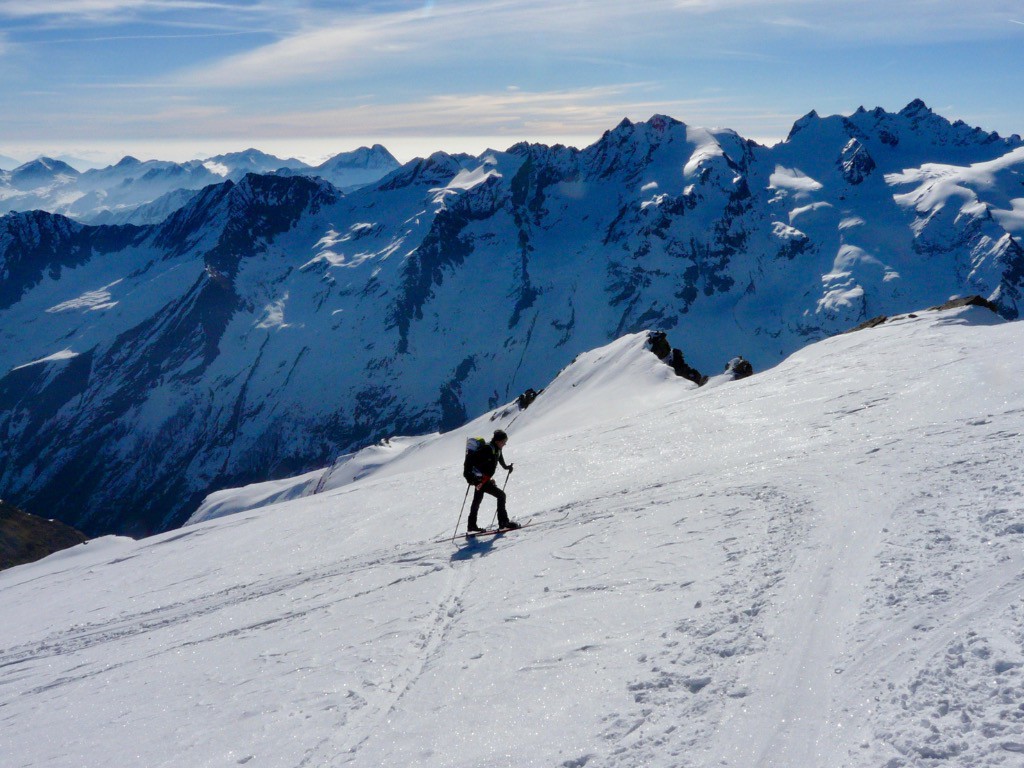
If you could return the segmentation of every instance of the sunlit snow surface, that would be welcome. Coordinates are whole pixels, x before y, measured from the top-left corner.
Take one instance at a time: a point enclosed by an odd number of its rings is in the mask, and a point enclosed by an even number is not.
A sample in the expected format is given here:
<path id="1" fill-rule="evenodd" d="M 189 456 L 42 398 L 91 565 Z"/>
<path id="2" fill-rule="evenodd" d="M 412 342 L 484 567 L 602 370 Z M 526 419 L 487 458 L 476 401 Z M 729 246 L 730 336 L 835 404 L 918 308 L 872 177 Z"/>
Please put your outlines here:
<path id="1" fill-rule="evenodd" d="M 320 494 L 230 515 L 142 541 L 104 538 L 0 575 L 0 753 L 3 766 L 601 766 L 626 767 L 1019 766 L 1024 758 L 1024 386 L 1024 327 L 973 309 L 904 319 L 813 345 L 754 378 L 697 389 L 670 374 L 633 336 L 579 358 L 526 412 L 500 411 L 456 432 L 408 441 L 324 485 Z M 465 436 L 488 433 L 499 424 L 511 434 L 506 457 L 516 465 L 507 487 L 512 515 L 537 527 L 472 544 L 450 542 L 464 493 L 459 467 Z"/>

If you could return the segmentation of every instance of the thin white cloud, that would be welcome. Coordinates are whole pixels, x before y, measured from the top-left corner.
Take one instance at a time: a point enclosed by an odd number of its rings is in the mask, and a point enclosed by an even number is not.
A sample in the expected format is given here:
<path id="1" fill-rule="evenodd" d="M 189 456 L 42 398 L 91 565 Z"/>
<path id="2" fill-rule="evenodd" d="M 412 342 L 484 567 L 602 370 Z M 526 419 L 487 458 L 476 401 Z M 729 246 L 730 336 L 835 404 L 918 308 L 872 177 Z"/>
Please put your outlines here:
<path id="1" fill-rule="evenodd" d="M 34 45 L 57 45 L 91 43 L 99 43 L 138 40 L 194 40 L 210 38 L 241 37 L 239 36 L 266 34 L 266 30 L 245 30 L 226 30 L 211 32 L 155 33 L 147 34 L 131 34 L 109 35 L 80 36 L 65 38 L 50 38 L 35 41 Z M 169 87 L 164 83 L 162 87 Z"/>
<path id="2" fill-rule="evenodd" d="M 241 11 L 246 7 L 235 4 L 216 2 L 204 2 L 200 0 L 145 0 L 0 0 L 0 16 L 11 18 L 29 18 L 55 16 L 83 19 L 106 18 L 128 14 L 137 14 L 150 12 L 220 10 Z"/>
<path id="3" fill-rule="evenodd" d="M 0 0 L 0 20 L 9 20 L 24 36 L 41 31 L 63 30 L 74 35 L 66 41 L 74 43 L 100 40 L 85 34 L 92 28 L 115 29 L 120 26 L 131 25 L 140 31 L 132 33 L 141 38 L 159 37 L 158 29 L 170 27 L 188 30 L 204 30 L 229 34 L 245 34 L 255 32 L 279 34 L 282 29 L 293 29 L 297 23 L 295 10 L 287 5 L 283 7 L 251 2 L 232 3 L 214 0 Z M 50 38 L 28 37 L 25 42 L 38 43 L 58 42 Z M 126 38 L 113 32 L 107 39 L 116 40 Z"/>
<path id="4" fill-rule="evenodd" d="M 509 137 L 508 143 L 537 136 L 560 136 L 599 135 L 626 117 L 641 121 L 656 113 L 689 116 L 708 116 L 729 107 L 718 93 L 706 98 L 665 100 L 656 96 L 648 83 L 546 91 L 531 91 L 513 87 L 467 94 L 443 93 L 405 101 L 384 102 L 373 96 L 347 101 L 325 109 L 264 110 L 198 102 L 190 98 L 140 90 L 133 93 L 134 110 L 117 111 L 116 107 L 121 101 L 114 88 L 106 98 L 98 91 L 76 113 L 76 135 L 81 139 L 99 140 L 112 136 L 146 136 L 160 138 L 255 136 L 280 139 L 354 135 L 380 137 L 485 135 Z M 20 133 L 21 121 L 14 117 L 6 127 L 12 137 Z M 32 125 L 25 124 L 25 140 Z"/>
<path id="5" fill-rule="evenodd" d="M 599 57 L 606 49 L 617 50 L 626 40 L 633 49 L 642 48 L 645 39 L 660 38 L 671 45 L 693 44 L 684 28 L 672 29 L 683 11 L 675 0 L 649 0 L 641 5 L 622 3 L 616 0 L 472 0 L 376 13 L 362 12 L 335 13 L 317 19 L 316 26 L 306 25 L 275 42 L 242 54 L 230 56 L 211 66 L 179 73 L 179 81 L 190 85 L 219 87 L 252 86 L 314 80 L 338 79 L 339 74 L 352 71 L 371 72 L 408 65 L 417 68 L 441 61 L 465 61 L 467 50 L 481 54 L 481 67 L 505 60 L 510 67 L 532 58 L 579 54 Z M 684 12 L 712 10 L 722 4 L 722 0 L 700 0 Z M 756 0 L 733 0 L 729 3 L 751 4 Z"/>
<path id="6" fill-rule="evenodd" d="M 1005 36 L 1007 32 L 1005 18 L 1020 8 L 1019 0 L 978 0 L 968 3 L 957 0 L 904 0 L 896 4 L 889 0 L 836 0 L 828 3 L 817 2 L 804 6 L 804 12 L 800 15 L 828 36 L 847 42 L 911 44 L 981 40 Z"/>
<path id="7" fill-rule="evenodd" d="M 174 80 L 192 87 L 259 87 L 292 83 L 341 81 L 359 74 L 394 72 L 408 66 L 416 70 L 444 61 L 465 61 L 467 52 L 477 53 L 480 68 L 504 61 L 509 68 L 531 57 L 613 57 L 616 51 L 629 51 L 634 58 L 648 51 L 651 57 L 696 57 L 712 59 L 725 49 L 762 48 L 765 42 L 786 41 L 812 47 L 832 44 L 867 45 L 876 43 L 909 44 L 1005 35 L 1007 11 L 1020 0 L 976 0 L 968 5 L 959 0 L 908 0 L 894 5 L 888 0 L 664 0 L 622 4 L 621 0 L 454 0 L 445 4 L 411 5 L 378 13 L 367 10 L 307 13 L 301 26 L 280 29 L 280 40 L 202 67 L 177 73 Z"/>
<path id="8" fill-rule="evenodd" d="M 464 57 L 468 50 L 485 51 L 496 61 L 514 52 L 522 54 L 523 39 L 517 36 L 542 34 L 547 40 L 530 53 L 547 56 L 568 35 L 591 34 L 597 17 L 607 24 L 607 15 L 620 13 L 612 6 L 605 12 L 590 4 L 586 14 L 577 0 L 522 1 L 490 0 L 486 2 L 453 2 L 444 5 L 376 13 L 363 12 L 334 14 L 313 26 L 306 26 L 269 45 L 225 59 L 210 67 L 183 73 L 182 82 L 219 87 L 265 85 L 312 79 L 319 80 L 337 79 L 339 74 L 354 71 L 369 72 L 409 65 L 414 67 Z"/>
<path id="9" fill-rule="evenodd" d="M 532 92 L 514 88 L 487 93 L 433 95 L 417 100 L 383 104 L 370 101 L 348 104 L 328 109 L 242 115 L 230 113 L 190 114 L 188 130 L 196 135 L 228 135 L 244 125 L 247 132 L 266 137 L 309 137 L 339 135 L 391 136 L 484 134 L 509 137 L 511 141 L 538 135 L 599 134 L 618 123 L 622 118 L 645 119 L 656 113 L 709 115 L 723 105 L 721 98 L 667 100 L 652 98 L 647 83 L 542 92 Z M 175 115 L 172 108 L 161 113 L 161 121 Z M 180 128 L 186 121 L 175 121 Z"/>
<path id="10" fill-rule="evenodd" d="M 303 28 L 278 41 L 245 53 L 229 57 L 209 67 L 183 73 L 179 81 L 202 86 L 226 87 L 274 84 L 311 78 L 330 79 L 338 67 L 385 64 L 396 56 L 434 50 L 467 34 L 467 19 L 478 17 L 481 12 L 500 12 L 507 3 L 493 3 L 475 6 L 457 5 L 425 13 L 422 9 L 373 13 L 339 14 L 316 28 Z"/>

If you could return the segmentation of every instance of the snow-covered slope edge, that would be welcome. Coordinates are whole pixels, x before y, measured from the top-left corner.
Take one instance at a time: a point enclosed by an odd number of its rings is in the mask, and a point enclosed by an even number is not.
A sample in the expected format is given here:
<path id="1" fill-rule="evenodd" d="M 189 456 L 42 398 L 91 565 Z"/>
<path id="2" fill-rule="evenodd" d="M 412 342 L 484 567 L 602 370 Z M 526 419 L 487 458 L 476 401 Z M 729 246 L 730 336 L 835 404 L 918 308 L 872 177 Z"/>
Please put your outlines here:
<path id="1" fill-rule="evenodd" d="M 982 309 L 911 316 L 813 345 L 759 376 L 714 389 L 652 388 L 652 402 L 614 403 L 579 390 L 574 414 L 514 424 L 507 453 L 517 466 L 508 487 L 513 516 L 536 518 L 537 528 L 461 548 L 434 541 L 451 533 L 463 492 L 455 456 L 391 476 L 381 473 L 312 497 L 89 553 L 96 543 L 0 575 L 0 664 L 1 749 L 9 766 L 171 765 L 636 766 L 1012 766 L 1024 751 L 1024 600 L 1024 483 L 1019 476 L 1024 428 L 1024 324 L 993 324 Z"/>
<path id="2" fill-rule="evenodd" d="M 650 403 L 656 398 L 674 398 L 680 391 L 697 386 L 674 375 L 671 368 L 652 354 L 648 345 L 648 331 L 625 336 L 605 347 L 582 354 L 561 372 L 529 409 L 522 409 L 513 402 L 486 413 L 454 431 L 420 436 L 398 436 L 341 457 L 330 467 L 290 478 L 219 491 L 209 495 L 185 524 L 188 525 L 336 489 L 372 475 L 393 475 L 416 471 L 426 464 L 443 465 L 458 457 L 468 436 L 490 437 L 496 429 L 510 430 L 515 425 L 521 433 L 573 430 L 573 419 L 593 420 L 593 402 L 602 402 L 600 412 L 604 418 L 635 412 L 639 400 Z M 456 476 L 462 471 L 456 460 Z"/>

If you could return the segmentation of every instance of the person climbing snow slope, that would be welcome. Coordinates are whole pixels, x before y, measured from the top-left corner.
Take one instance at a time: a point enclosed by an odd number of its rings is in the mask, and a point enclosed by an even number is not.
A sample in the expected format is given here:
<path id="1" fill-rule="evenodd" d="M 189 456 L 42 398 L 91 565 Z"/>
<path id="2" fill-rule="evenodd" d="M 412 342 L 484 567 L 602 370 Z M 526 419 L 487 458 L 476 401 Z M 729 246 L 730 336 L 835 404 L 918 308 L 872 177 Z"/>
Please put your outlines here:
<path id="1" fill-rule="evenodd" d="M 501 452 L 508 440 L 507 434 L 501 430 L 496 430 L 488 443 L 482 438 L 475 438 L 468 441 L 463 473 L 465 480 L 475 488 L 468 521 L 468 533 L 479 533 L 485 530 L 478 525 L 477 515 L 484 494 L 493 495 L 497 500 L 497 512 L 499 529 L 512 530 L 522 527 L 517 523 L 509 520 L 506 508 L 506 494 L 492 479 L 498 465 L 511 472 L 514 465 L 506 463 Z"/>

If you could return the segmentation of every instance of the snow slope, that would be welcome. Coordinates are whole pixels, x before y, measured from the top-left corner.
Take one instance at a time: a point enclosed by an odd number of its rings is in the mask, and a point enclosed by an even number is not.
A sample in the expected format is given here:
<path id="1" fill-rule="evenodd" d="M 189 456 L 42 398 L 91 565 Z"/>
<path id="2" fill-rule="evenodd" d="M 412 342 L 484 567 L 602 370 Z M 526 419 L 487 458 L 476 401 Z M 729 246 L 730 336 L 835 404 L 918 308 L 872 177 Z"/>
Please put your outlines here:
<path id="1" fill-rule="evenodd" d="M 580 357 L 523 413 L 502 409 L 455 433 L 427 437 L 364 477 L 307 497 L 217 519 L 137 542 L 106 537 L 0 576 L 0 750 L 6 766 L 557 766 L 572 767 L 1019 766 L 1024 755 L 1024 483 L 1020 476 L 1024 422 L 1024 326 L 975 308 L 910 317 L 808 346 L 765 374 L 701 390 L 669 375 L 636 335 Z M 463 439 L 498 425 L 507 425 L 515 470 L 508 484 L 512 517 L 535 519 L 536 528 L 466 545 L 449 543 L 463 493 L 459 468 Z"/>

